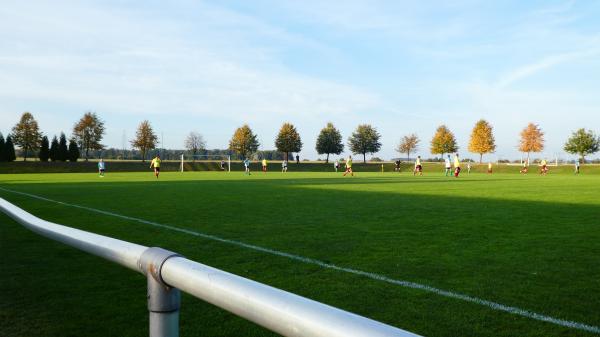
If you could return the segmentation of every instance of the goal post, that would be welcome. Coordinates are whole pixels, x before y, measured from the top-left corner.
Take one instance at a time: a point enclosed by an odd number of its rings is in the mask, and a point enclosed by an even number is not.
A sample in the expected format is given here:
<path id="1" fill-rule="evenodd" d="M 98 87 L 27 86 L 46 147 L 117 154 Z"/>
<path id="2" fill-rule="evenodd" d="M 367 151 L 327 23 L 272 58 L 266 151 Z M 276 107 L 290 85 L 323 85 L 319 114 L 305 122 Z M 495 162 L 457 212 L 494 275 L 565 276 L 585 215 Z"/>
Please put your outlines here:
<path id="1" fill-rule="evenodd" d="M 189 165 L 186 166 L 186 164 L 195 163 L 196 161 L 203 162 L 212 162 L 216 161 L 221 162 L 225 162 L 226 166 L 222 168 L 228 172 L 232 171 L 231 170 L 231 155 L 187 155 L 182 153 L 180 157 L 180 172 L 184 172 Z"/>
<path id="2" fill-rule="evenodd" d="M 544 158 L 547 162 L 547 166 L 554 167 L 558 167 L 561 160 L 558 153 L 535 153 L 528 159 L 526 155 L 522 153 L 519 162 L 511 162 L 504 164 L 510 166 L 520 166 L 527 165 L 525 166 L 539 165 L 539 162 Z"/>

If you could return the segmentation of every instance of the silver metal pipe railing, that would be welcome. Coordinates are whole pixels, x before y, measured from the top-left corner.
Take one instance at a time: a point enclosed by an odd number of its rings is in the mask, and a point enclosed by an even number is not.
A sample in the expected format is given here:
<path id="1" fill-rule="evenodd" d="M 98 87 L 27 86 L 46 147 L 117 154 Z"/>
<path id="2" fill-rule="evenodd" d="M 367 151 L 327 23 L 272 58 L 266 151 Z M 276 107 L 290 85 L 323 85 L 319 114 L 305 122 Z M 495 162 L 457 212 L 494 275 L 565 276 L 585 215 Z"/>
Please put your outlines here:
<path id="1" fill-rule="evenodd" d="M 150 337 L 169 337 L 178 336 L 178 326 L 180 299 L 179 290 L 183 291 L 284 336 L 296 337 L 413 337 L 417 335 L 364 317 L 226 272 L 192 261 L 172 252 L 160 248 L 144 246 L 52 223 L 36 217 L 5 200 L 0 197 L 0 210 L 26 227 L 39 234 L 117 263 L 147 276 L 148 284 L 148 309 L 150 313 Z"/>

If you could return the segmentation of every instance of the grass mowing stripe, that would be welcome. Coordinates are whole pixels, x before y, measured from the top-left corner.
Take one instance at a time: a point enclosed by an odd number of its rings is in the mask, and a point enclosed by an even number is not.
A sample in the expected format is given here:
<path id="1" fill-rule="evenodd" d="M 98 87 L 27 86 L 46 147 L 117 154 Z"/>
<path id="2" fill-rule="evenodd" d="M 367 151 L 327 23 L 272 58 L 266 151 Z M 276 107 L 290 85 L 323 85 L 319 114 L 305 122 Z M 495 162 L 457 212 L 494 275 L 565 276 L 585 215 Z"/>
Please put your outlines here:
<path id="1" fill-rule="evenodd" d="M 600 334 L 600 327 L 572 321 L 557 318 L 537 313 L 516 307 L 506 305 L 451 291 L 445 290 L 422 284 L 409 281 L 394 279 L 378 274 L 340 266 L 314 259 L 284 252 L 254 245 L 238 241 L 223 238 L 213 235 L 159 223 L 80 205 L 63 202 L 28 193 L 8 189 L 0 187 L 0 190 L 66 206 L 77 208 L 101 214 L 137 222 L 199 237 L 245 248 L 287 258 L 309 264 L 316 265 L 323 268 L 340 271 L 408 288 L 421 290 L 442 296 L 476 304 L 484 306 L 494 310 L 501 311 L 520 316 L 561 326 L 590 332 Z"/>

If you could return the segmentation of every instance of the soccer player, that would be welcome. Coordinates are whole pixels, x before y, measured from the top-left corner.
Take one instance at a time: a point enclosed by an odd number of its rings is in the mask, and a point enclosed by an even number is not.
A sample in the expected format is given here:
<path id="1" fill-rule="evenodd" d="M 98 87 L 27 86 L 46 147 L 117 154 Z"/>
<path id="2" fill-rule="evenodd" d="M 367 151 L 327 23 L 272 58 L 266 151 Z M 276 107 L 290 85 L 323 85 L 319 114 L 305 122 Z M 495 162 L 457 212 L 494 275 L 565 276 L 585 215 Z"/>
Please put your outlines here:
<path id="1" fill-rule="evenodd" d="M 421 177 L 423 175 L 422 170 L 421 158 L 422 157 L 418 156 L 415 162 L 415 167 L 413 172 L 413 176 L 417 174 L 418 172 Z"/>
<path id="2" fill-rule="evenodd" d="M 250 175 L 250 161 L 247 157 L 243 162 L 243 163 L 245 167 L 245 174 Z"/>
<path id="3" fill-rule="evenodd" d="M 469 176 L 472 168 L 471 165 L 471 164 L 469 161 L 467 164 L 467 172 Z"/>
<path id="4" fill-rule="evenodd" d="M 299 164 L 300 162 L 300 158 L 298 154 L 296 156 L 296 164 Z"/>
<path id="5" fill-rule="evenodd" d="M 104 164 L 103 159 L 100 159 L 100 161 L 98 163 L 99 177 L 104 177 L 105 173 L 105 162 Z"/>
<path id="6" fill-rule="evenodd" d="M 262 170 L 265 174 L 267 171 L 267 162 L 266 158 L 263 158 L 262 163 Z"/>
<path id="7" fill-rule="evenodd" d="M 154 173 L 157 179 L 159 178 L 161 161 L 160 156 L 157 154 L 156 156 L 151 162 L 150 168 L 154 168 Z"/>
<path id="8" fill-rule="evenodd" d="M 344 174 L 342 175 L 345 176 L 349 173 L 352 175 L 350 176 L 354 176 L 352 169 L 352 158 L 350 155 L 346 161 L 346 169 Z"/>
<path id="9" fill-rule="evenodd" d="M 336 159 L 334 165 L 335 172 L 337 173 L 339 169 L 340 165 L 339 161 L 340 160 Z"/>
<path id="10" fill-rule="evenodd" d="M 527 174 L 528 172 L 528 167 L 527 162 L 523 162 L 523 165 L 521 170 L 520 171 L 521 174 Z"/>
<path id="11" fill-rule="evenodd" d="M 494 173 L 493 172 L 493 167 L 491 162 L 489 162 L 488 165 L 488 169 L 487 173 L 490 174 Z"/>
<path id="12" fill-rule="evenodd" d="M 223 160 L 221 160 L 220 165 L 221 170 L 224 171 L 225 171 L 225 161 Z"/>
<path id="13" fill-rule="evenodd" d="M 448 154 L 446 159 L 445 160 L 445 176 L 449 176 L 447 175 L 451 174 L 451 163 L 450 154 Z"/>
<path id="14" fill-rule="evenodd" d="M 282 173 L 283 173 L 287 172 L 288 166 L 288 161 L 286 160 L 285 159 L 282 163 Z"/>
<path id="15" fill-rule="evenodd" d="M 395 170 L 396 172 L 400 172 L 400 167 L 401 163 L 400 159 L 399 159 L 395 161 Z"/>
<path id="16" fill-rule="evenodd" d="M 580 161 L 578 160 L 576 161 L 575 162 L 575 172 L 573 173 L 578 174 L 580 173 Z"/>
<path id="17" fill-rule="evenodd" d="M 540 164 L 541 165 L 541 169 L 540 174 L 545 175 L 547 174 L 548 170 L 547 166 L 547 162 L 546 159 L 543 159 Z"/>
<path id="18" fill-rule="evenodd" d="M 456 153 L 454 157 L 454 166 L 455 170 L 454 174 L 455 178 L 459 178 L 458 177 L 461 171 L 460 162 L 458 153 Z"/>

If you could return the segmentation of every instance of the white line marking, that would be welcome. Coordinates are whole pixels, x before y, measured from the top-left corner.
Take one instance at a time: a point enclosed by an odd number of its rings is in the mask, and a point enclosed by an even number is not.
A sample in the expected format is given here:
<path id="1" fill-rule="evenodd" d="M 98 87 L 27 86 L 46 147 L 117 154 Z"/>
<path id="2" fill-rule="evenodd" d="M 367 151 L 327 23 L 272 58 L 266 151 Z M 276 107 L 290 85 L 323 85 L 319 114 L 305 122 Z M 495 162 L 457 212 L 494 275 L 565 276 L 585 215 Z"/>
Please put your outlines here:
<path id="1" fill-rule="evenodd" d="M 88 207 L 55 200 L 28 193 L 11 190 L 0 187 L 0 190 L 66 206 L 77 208 L 114 217 L 133 221 L 153 226 L 229 244 L 287 258 L 305 263 L 319 266 L 323 268 L 335 270 L 366 277 L 372 279 L 409 288 L 421 290 L 446 297 L 460 300 L 481 305 L 497 311 L 501 311 L 520 316 L 561 326 L 590 332 L 600 334 L 600 327 L 577 322 L 552 317 L 537 313 L 527 310 L 494 302 L 463 294 L 441 289 L 426 285 L 408 281 L 394 279 L 378 274 L 340 266 L 318 260 L 258 246 L 186 229 L 154 222 Z"/>

